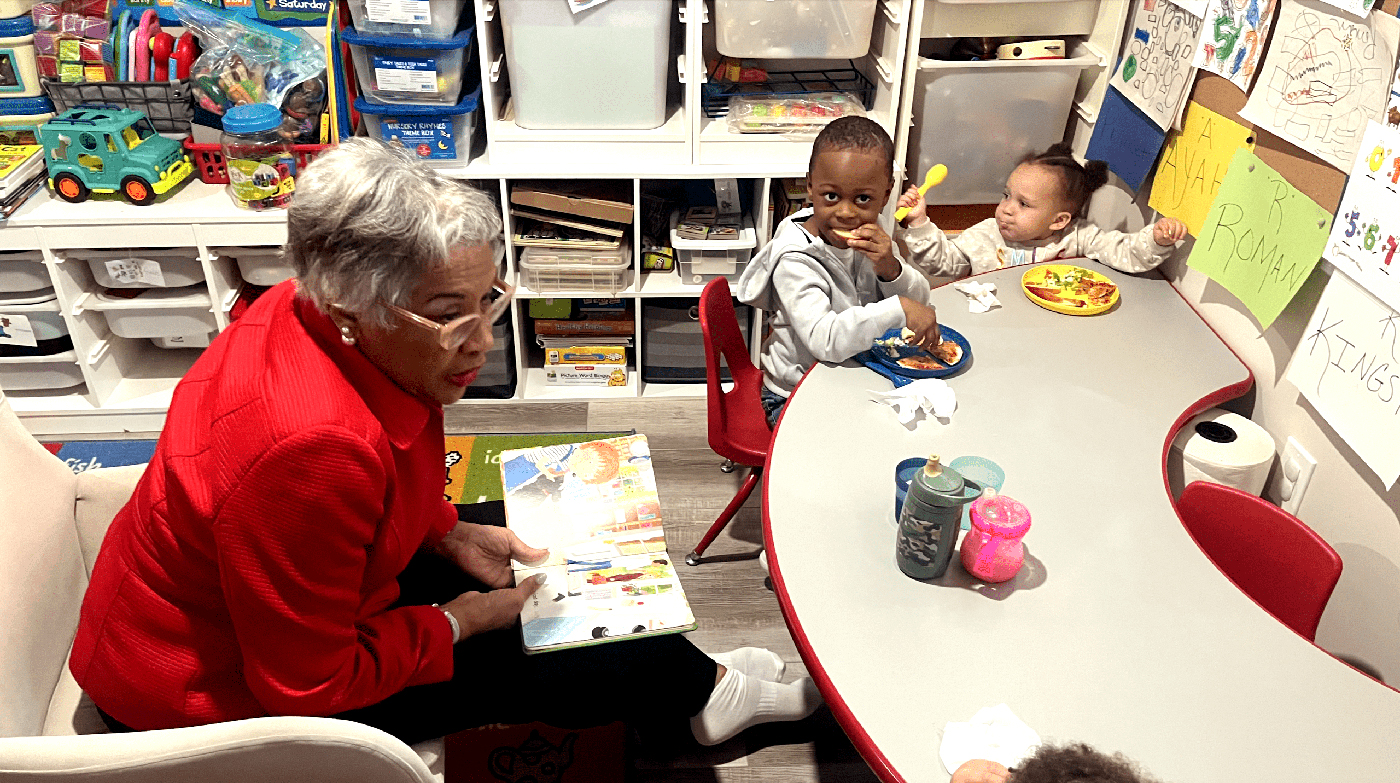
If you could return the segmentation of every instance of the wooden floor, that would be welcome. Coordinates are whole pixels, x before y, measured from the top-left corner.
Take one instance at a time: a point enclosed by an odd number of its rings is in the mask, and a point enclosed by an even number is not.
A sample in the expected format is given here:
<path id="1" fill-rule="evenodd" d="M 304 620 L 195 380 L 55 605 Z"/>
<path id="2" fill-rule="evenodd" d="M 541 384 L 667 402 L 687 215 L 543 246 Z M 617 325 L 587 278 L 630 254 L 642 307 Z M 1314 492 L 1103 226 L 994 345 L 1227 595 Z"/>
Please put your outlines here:
<path id="1" fill-rule="evenodd" d="M 635 400 L 582 403 L 515 403 L 495 405 L 454 405 L 446 410 L 447 433 L 611 431 L 634 429 L 648 437 L 658 482 L 670 554 L 675 559 L 700 628 L 688 635 L 702 650 L 716 652 L 743 646 L 761 646 L 776 651 L 787 662 L 787 680 L 806 673 L 783 621 L 774 594 L 765 587 L 765 575 L 756 557 L 761 547 L 761 484 L 735 519 L 706 552 L 706 561 L 693 568 L 683 565 L 683 560 L 735 493 L 744 476 L 743 469 L 727 475 L 719 470 L 720 460 L 707 446 L 705 400 Z M 723 781 L 770 783 L 795 783 L 807 781 L 869 782 L 876 780 L 825 707 L 804 722 L 756 727 L 723 745 L 657 754 L 642 748 L 633 759 L 630 779 L 639 783 Z"/>

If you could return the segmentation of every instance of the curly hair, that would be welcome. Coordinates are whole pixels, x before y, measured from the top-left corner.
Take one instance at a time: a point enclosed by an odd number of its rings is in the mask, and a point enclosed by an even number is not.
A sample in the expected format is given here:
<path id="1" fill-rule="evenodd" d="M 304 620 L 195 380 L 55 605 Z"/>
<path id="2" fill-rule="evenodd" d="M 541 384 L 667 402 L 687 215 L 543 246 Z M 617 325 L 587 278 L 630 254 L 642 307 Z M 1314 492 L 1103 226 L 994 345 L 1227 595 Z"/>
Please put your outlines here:
<path id="1" fill-rule="evenodd" d="M 1022 165 L 1035 165 L 1048 167 L 1059 174 L 1067 210 L 1076 218 L 1083 218 L 1089 197 L 1108 181 L 1108 170 L 1106 162 L 1094 160 L 1082 164 L 1074 157 L 1070 145 L 1062 142 L 1052 146 L 1043 153 L 1027 155 L 1022 161 Z"/>
<path id="2" fill-rule="evenodd" d="M 825 125 L 813 143 L 808 172 L 812 171 L 817 155 L 829 151 L 858 150 L 864 152 L 877 152 L 885 158 L 888 171 L 893 178 L 894 154 L 894 143 L 884 128 L 877 123 L 865 117 L 853 116 L 845 116 L 836 119 Z"/>
<path id="3" fill-rule="evenodd" d="M 1007 783 L 1154 783 L 1151 779 L 1140 773 L 1132 762 L 1120 754 L 1107 755 L 1083 743 L 1076 743 L 1061 746 L 1041 745 L 1034 754 L 1013 770 Z"/>

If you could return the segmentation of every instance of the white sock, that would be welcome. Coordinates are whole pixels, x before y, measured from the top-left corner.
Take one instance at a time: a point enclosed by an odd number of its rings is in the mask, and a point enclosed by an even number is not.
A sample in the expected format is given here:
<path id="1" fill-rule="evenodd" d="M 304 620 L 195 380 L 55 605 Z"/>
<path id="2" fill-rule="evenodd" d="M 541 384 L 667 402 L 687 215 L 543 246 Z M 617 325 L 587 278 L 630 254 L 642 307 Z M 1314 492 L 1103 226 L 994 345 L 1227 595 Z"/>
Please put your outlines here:
<path id="1" fill-rule="evenodd" d="M 747 728 L 765 722 L 800 720 L 811 714 L 823 702 L 812 679 L 804 677 L 790 684 L 769 682 L 747 676 L 736 669 L 728 669 L 725 675 L 715 687 L 705 707 L 691 719 L 691 728 L 696 740 L 703 745 L 715 745 L 728 740 Z"/>
<path id="2" fill-rule="evenodd" d="M 764 648 L 744 647 L 727 652 L 710 655 L 714 660 L 728 669 L 736 669 L 748 676 L 772 682 L 780 682 L 785 670 L 785 663 L 780 656 Z"/>
<path id="3" fill-rule="evenodd" d="M 761 549 L 758 557 L 760 564 L 766 575 L 770 574 L 766 553 L 766 549 Z"/>

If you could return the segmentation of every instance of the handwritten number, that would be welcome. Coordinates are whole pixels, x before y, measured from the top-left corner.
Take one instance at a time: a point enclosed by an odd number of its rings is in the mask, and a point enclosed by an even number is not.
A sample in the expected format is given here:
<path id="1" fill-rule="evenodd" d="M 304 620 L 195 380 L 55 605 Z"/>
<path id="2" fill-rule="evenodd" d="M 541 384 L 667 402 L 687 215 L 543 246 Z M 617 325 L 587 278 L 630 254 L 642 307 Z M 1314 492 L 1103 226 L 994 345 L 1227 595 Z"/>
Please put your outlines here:
<path id="1" fill-rule="evenodd" d="M 1378 239 L 1378 232 L 1380 227 L 1378 223 L 1374 223 L 1367 228 L 1363 243 L 1364 249 L 1368 251 L 1374 250 Z"/>
<path id="2" fill-rule="evenodd" d="M 1388 267 L 1400 246 L 1397 242 L 1397 237 L 1392 235 L 1387 238 L 1386 246 L 1388 249 L 1382 264 Z"/>
<path id="3" fill-rule="evenodd" d="M 1386 151 L 1381 145 L 1376 146 L 1368 157 L 1367 162 L 1370 168 L 1374 172 L 1378 172 L 1383 164 L 1386 155 Z"/>
<path id="4" fill-rule="evenodd" d="M 1356 221 L 1359 217 L 1359 212 L 1354 210 L 1346 216 L 1349 226 L 1348 230 L 1345 232 L 1345 236 L 1349 238 L 1355 236 L 1358 231 Z"/>
<path id="5" fill-rule="evenodd" d="M 1397 155 L 1393 160 L 1393 167 L 1390 179 L 1393 184 L 1400 184 L 1400 155 Z"/>

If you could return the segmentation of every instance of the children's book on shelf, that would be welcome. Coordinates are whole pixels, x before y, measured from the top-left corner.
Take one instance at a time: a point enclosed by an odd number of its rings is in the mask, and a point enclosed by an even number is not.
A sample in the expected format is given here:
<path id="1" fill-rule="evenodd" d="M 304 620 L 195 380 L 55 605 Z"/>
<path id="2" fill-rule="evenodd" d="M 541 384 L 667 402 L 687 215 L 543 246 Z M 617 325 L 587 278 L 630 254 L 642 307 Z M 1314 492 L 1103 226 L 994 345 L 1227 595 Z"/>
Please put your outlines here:
<path id="1" fill-rule="evenodd" d="M 0 198 L 28 183 L 35 175 L 44 170 L 45 164 L 42 154 L 42 146 L 26 144 L 22 145 L 0 145 Z"/>
<path id="2" fill-rule="evenodd" d="M 548 581 L 528 599 L 521 613 L 524 650 L 529 654 L 649 635 L 690 631 L 697 626 L 665 543 L 660 502 L 646 436 L 638 434 L 603 440 L 502 451 L 500 458 L 507 526 L 529 545 L 549 548 L 550 556 L 544 563 L 531 566 L 513 562 L 516 583 L 542 571 Z"/>

